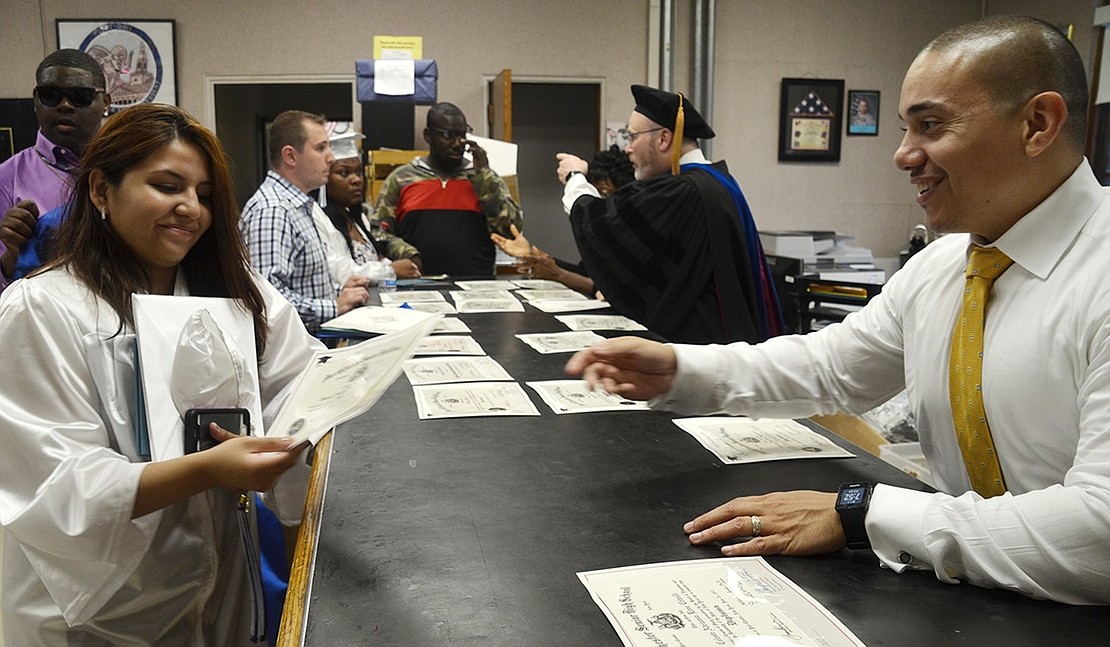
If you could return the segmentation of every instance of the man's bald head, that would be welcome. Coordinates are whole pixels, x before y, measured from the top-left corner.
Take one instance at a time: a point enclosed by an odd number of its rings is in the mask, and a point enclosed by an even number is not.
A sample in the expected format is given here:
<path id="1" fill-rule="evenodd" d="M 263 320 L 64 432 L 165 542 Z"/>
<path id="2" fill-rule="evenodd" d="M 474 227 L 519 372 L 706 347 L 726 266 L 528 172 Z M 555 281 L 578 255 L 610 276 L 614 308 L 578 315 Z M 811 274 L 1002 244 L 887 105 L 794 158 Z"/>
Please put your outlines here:
<path id="1" fill-rule="evenodd" d="M 1070 41 L 1054 25 L 1026 16 L 1001 15 L 989 17 L 947 30 L 928 44 L 919 55 L 955 51 L 967 54 L 973 62 L 971 74 L 996 103 L 999 110 L 1006 112 L 1015 111 L 1040 92 L 1056 92 L 1062 96 L 1068 108 L 1068 115 L 1063 131 L 1069 142 L 1080 151 L 1084 150 L 1086 141 L 1087 111 L 1089 99 L 1087 80 L 1081 58 Z"/>

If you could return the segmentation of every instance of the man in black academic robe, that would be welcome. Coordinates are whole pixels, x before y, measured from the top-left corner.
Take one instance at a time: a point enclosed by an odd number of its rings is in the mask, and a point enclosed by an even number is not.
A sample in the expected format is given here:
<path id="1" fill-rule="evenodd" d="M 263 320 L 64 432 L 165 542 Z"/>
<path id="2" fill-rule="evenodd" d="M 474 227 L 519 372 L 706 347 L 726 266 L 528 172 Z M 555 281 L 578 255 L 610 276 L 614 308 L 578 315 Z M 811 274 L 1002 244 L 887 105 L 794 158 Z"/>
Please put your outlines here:
<path id="1" fill-rule="evenodd" d="M 683 96 L 633 85 L 636 107 L 630 118 L 628 151 L 638 180 L 603 200 L 585 179 L 586 162 L 572 155 L 560 154 L 558 174 L 565 184 L 564 201 L 582 259 L 597 287 L 613 307 L 669 341 L 695 343 L 757 342 L 784 331 L 781 313 L 752 217 L 742 192 L 722 161 L 711 165 L 698 147 L 697 138 L 713 138 L 713 131 Z"/>

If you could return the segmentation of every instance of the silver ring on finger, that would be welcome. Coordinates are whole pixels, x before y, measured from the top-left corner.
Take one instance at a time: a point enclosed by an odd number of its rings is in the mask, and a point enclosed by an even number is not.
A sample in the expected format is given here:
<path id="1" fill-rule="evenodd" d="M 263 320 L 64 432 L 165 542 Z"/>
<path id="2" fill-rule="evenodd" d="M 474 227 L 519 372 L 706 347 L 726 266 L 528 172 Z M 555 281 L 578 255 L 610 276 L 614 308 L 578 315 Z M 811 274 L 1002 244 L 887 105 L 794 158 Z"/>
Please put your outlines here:
<path id="1" fill-rule="evenodd" d="M 761 521 L 760 517 L 756 515 L 753 515 L 750 517 L 752 530 L 750 535 L 753 537 L 759 537 L 761 534 Z"/>

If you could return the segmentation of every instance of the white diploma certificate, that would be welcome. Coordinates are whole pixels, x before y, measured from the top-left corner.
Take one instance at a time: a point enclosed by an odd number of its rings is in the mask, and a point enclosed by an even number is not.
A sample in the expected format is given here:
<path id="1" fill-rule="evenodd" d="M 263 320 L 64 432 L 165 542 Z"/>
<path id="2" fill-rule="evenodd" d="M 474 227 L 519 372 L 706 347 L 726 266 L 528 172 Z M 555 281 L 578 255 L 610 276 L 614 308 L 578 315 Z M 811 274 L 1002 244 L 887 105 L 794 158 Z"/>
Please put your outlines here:
<path id="1" fill-rule="evenodd" d="M 486 355 L 485 351 L 472 337 L 457 335 L 437 335 L 423 339 L 415 349 L 413 355 Z"/>
<path id="2" fill-rule="evenodd" d="M 399 305 L 405 303 L 412 304 L 416 303 L 445 302 L 444 296 L 438 290 L 405 290 L 407 291 L 384 292 L 379 292 L 379 299 L 383 305 Z"/>
<path id="3" fill-rule="evenodd" d="M 571 300 L 560 299 L 556 300 L 534 300 L 527 302 L 532 306 L 547 313 L 572 312 L 590 310 L 605 309 L 610 307 L 609 303 L 605 301 L 591 299 L 583 300 Z"/>
<path id="4" fill-rule="evenodd" d="M 453 305 L 443 300 L 438 301 L 414 302 L 405 302 L 393 304 L 382 304 L 388 307 L 392 307 L 397 308 L 403 305 L 407 308 L 423 312 L 442 314 L 457 314 L 457 311 Z"/>
<path id="5" fill-rule="evenodd" d="M 675 424 L 691 435 L 725 464 L 738 464 L 777 460 L 808 458 L 854 458 L 853 454 L 841 448 L 831 441 L 794 420 L 784 419 L 754 419 L 743 417 L 698 417 L 672 420 Z"/>
<path id="6" fill-rule="evenodd" d="M 576 291 L 563 288 L 565 289 L 527 289 L 519 290 L 516 294 L 520 297 L 529 301 L 544 300 L 573 301 L 583 301 L 588 300 L 586 296 Z"/>
<path id="7" fill-rule="evenodd" d="M 504 280 L 490 279 L 485 280 L 470 280 L 456 281 L 455 285 L 462 290 L 489 291 L 489 290 L 500 291 L 510 290 L 515 287 L 512 282 Z"/>
<path id="8" fill-rule="evenodd" d="M 365 306 L 352 309 L 346 313 L 328 321 L 321 325 L 321 331 L 341 334 L 353 332 L 357 333 L 384 334 L 406 329 L 415 325 L 435 315 L 406 308 L 388 308 L 377 306 Z"/>
<path id="9" fill-rule="evenodd" d="M 487 356 L 478 357 L 436 357 L 412 359 L 404 362 L 403 369 L 411 385 L 500 380 L 513 380 L 512 376 L 495 360 Z"/>
<path id="10" fill-rule="evenodd" d="M 459 301 L 474 299 L 513 299 L 513 292 L 506 288 L 511 286 L 505 282 L 497 282 L 502 284 L 501 289 L 485 289 L 453 290 L 449 291 L 449 295 L 457 305 Z"/>
<path id="11" fill-rule="evenodd" d="M 511 281 L 517 288 L 538 290 L 551 289 L 566 289 L 564 285 L 556 281 L 545 279 L 515 279 Z"/>
<path id="12" fill-rule="evenodd" d="M 573 331 L 569 332 L 519 334 L 515 336 L 542 354 L 573 352 L 587 348 L 606 339 L 590 331 Z"/>
<path id="13" fill-rule="evenodd" d="M 537 392 L 546 404 L 557 414 L 615 411 L 625 411 L 650 410 L 646 402 L 629 400 L 601 390 L 591 390 L 585 381 L 578 379 L 533 381 L 525 383 Z"/>
<path id="14" fill-rule="evenodd" d="M 432 331 L 433 334 L 442 333 L 467 333 L 472 332 L 466 323 L 457 318 L 451 317 L 443 317 Z"/>
<path id="15" fill-rule="evenodd" d="M 650 564 L 577 573 L 579 578 L 609 620 L 626 647 L 799 647 L 865 647 L 856 636 L 825 608 L 794 583 L 767 564 L 761 557 L 737 557 Z"/>
<path id="16" fill-rule="evenodd" d="M 297 441 L 294 446 L 306 440 L 314 444 L 336 425 L 355 417 L 371 407 L 402 371 L 402 362 L 410 357 L 420 341 L 430 333 L 438 318 L 433 316 L 408 329 L 388 334 L 340 349 L 317 351 L 312 360 L 298 378 L 289 397 L 270 426 L 267 435 L 274 436 L 293 436 Z"/>
<path id="17" fill-rule="evenodd" d="M 622 315 L 587 315 L 557 315 L 555 318 L 565 324 L 569 328 L 574 331 L 587 330 L 608 330 L 641 331 L 648 330 L 644 326 Z"/>
<path id="18" fill-rule="evenodd" d="M 414 386 L 413 389 L 420 419 L 430 419 L 464 417 L 501 416 L 539 416 L 540 414 L 520 385 L 514 382 L 486 382 L 461 385 L 442 385 Z"/>
<path id="19" fill-rule="evenodd" d="M 521 302 L 510 294 L 503 297 L 496 293 L 475 292 L 479 295 L 492 295 L 490 296 L 479 296 L 464 298 L 455 298 L 456 309 L 460 313 L 505 312 L 523 312 L 524 308 Z"/>

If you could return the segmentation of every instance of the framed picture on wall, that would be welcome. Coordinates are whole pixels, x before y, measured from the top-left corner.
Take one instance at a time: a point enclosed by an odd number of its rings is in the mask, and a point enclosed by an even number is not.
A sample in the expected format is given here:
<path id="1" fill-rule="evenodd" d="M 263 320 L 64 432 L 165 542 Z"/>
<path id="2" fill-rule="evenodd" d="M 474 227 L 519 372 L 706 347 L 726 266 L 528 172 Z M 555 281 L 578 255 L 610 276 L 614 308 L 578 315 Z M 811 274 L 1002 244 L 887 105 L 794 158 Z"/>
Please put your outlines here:
<path id="1" fill-rule="evenodd" d="M 880 91 L 864 90 L 849 90 L 847 107 L 848 111 L 847 136 L 874 136 L 878 135 L 880 96 Z"/>
<path id="2" fill-rule="evenodd" d="M 136 104 L 149 102 L 176 105 L 175 20 L 138 20 L 116 19 L 97 20 L 81 19 L 56 19 L 58 47 L 78 49 L 91 55 L 102 66 L 107 82 L 106 91 L 111 95 L 111 112 Z"/>
<path id="3" fill-rule="evenodd" d="M 845 81 L 809 78 L 783 78 L 781 87 L 780 110 L 779 161 L 839 161 L 843 115 L 842 110 Z"/>

